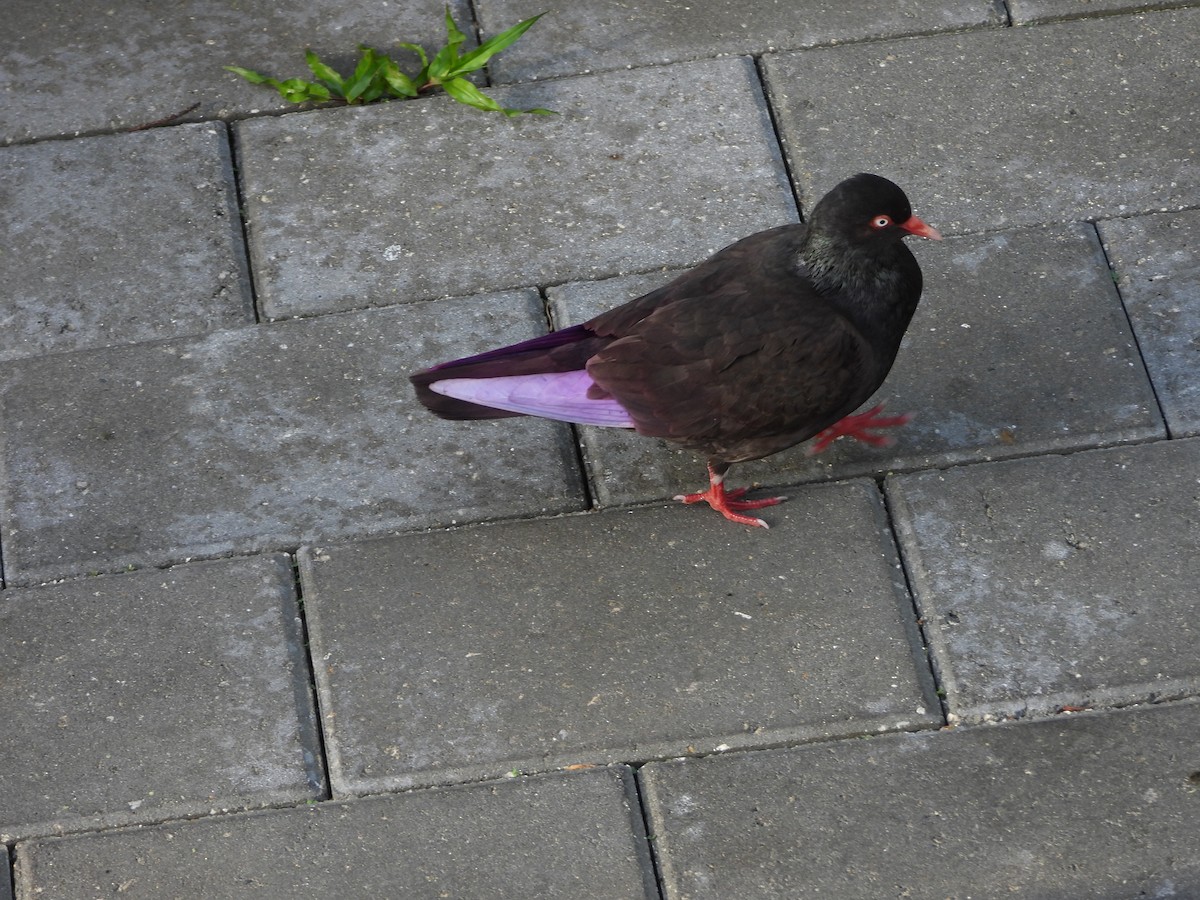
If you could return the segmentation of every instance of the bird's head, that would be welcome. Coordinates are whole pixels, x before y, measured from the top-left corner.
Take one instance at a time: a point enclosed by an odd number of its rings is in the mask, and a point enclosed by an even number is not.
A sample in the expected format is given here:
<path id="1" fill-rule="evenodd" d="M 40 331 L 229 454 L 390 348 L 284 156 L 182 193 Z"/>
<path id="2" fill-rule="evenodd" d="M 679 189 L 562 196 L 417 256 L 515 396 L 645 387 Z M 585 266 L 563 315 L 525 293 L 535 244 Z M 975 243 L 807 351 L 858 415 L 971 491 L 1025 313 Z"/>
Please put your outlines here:
<path id="1" fill-rule="evenodd" d="M 940 233 L 912 213 L 911 206 L 904 192 L 890 180 L 874 174 L 860 173 L 841 182 L 820 200 L 813 210 L 808 221 L 812 229 L 857 245 L 871 246 L 896 242 L 910 235 L 941 241 Z"/>

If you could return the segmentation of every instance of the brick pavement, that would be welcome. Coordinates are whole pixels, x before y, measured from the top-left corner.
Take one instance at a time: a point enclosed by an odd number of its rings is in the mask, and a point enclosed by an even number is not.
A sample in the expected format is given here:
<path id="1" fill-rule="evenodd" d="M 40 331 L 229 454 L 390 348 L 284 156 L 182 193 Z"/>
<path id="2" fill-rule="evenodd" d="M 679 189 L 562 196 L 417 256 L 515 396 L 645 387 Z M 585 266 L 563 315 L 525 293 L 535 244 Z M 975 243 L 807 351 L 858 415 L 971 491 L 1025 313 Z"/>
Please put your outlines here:
<path id="1" fill-rule="evenodd" d="M 1200 641 L 1195 616 L 1200 553 L 1200 269 L 1196 262 L 1200 4 L 1061 0 L 805 3 L 578 4 L 552 12 L 490 68 L 505 104 L 551 106 L 560 116 L 503 121 L 436 98 L 357 109 L 296 110 L 219 69 L 229 62 L 295 76 L 307 46 L 344 63 L 359 43 L 438 40 L 441 3 L 323 4 L 283 14 L 272 6 L 19 3 L 0 37 L 0 550 L 5 580 L 0 602 L 0 897 L 752 897 L 1200 897 Z M 801 448 L 734 471 L 790 494 L 764 533 L 662 501 L 703 475 L 692 455 L 625 434 L 520 419 L 460 425 L 430 418 L 413 401 L 404 375 L 423 365 L 569 323 L 642 292 L 740 235 L 792 220 L 837 179 L 864 169 L 894 177 L 947 241 L 917 246 L 927 293 L 879 401 L 919 414 L 888 450 L 841 444 L 812 459 Z M 543 8 L 526 0 L 452 3 L 457 18 L 491 34 Z M 174 125 L 128 131 L 199 103 Z"/>

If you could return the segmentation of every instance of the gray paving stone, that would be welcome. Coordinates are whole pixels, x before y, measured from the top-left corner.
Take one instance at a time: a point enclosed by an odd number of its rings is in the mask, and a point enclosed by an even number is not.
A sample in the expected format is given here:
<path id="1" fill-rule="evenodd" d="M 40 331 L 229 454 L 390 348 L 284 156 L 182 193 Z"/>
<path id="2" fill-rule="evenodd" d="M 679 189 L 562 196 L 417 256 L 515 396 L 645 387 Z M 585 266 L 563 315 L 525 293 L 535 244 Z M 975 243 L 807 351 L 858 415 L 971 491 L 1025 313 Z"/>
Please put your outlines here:
<path id="1" fill-rule="evenodd" d="M 1200 265 L 1194 251 L 1200 243 L 1200 210 L 1105 221 L 1097 224 L 1118 280 L 1118 285 L 1135 331 L 1172 437 L 1200 434 L 1200 302 Z"/>
<path id="2" fill-rule="evenodd" d="M 1197 5 L 1196 0 L 1155 0 L 1151 4 L 1141 0 L 1005 0 L 1013 23 L 1018 25 L 1116 13 L 1142 11 L 1148 8 L 1177 8 Z"/>
<path id="3" fill-rule="evenodd" d="M 796 219 L 795 207 L 753 64 L 746 59 L 727 59 L 497 89 L 493 95 L 506 106 L 554 108 L 558 117 L 489 118 L 445 98 L 239 122 L 237 131 L 258 296 L 267 315 L 276 317 L 595 277 L 696 261 L 743 234 Z"/>
<path id="4" fill-rule="evenodd" d="M 248 84 L 221 67 L 238 64 L 280 78 L 311 77 L 303 58 L 308 47 L 346 74 L 352 70 L 359 43 L 373 44 L 416 74 L 417 58 L 393 46 L 398 41 L 417 42 L 435 50 L 444 40 L 443 0 L 407 0 L 389 5 L 359 0 L 286 7 L 266 0 L 243 0 L 235 5 L 215 0 L 195 0 L 186 4 L 147 4 L 132 0 L 113 0 L 104 4 L 51 0 L 42 3 L 22 2 L 6 4 L 5 27 L 0 38 L 0 143 L 133 127 L 175 114 L 198 102 L 199 106 L 188 118 L 210 118 L 289 108 L 273 90 Z M 451 0 L 459 24 L 471 23 L 467 0 Z"/>
<path id="5" fill-rule="evenodd" d="M 1060 900 L 1068 898 L 1192 897 L 1200 895 L 1200 804 L 1196 800 L 1200 766 L 1195 737 L 1200 726 L 1200 706 L 1186 703 L 1031 723 L 887 736 L 786 750 L 650 764 L 639 772 L 649 813 L 648 820 L 667 898 L 827 898 L 875 900 L 882 897 Z"/>
<path id="6" fill-rule="evenodd" d="M 315 798 L 324 792 L 314 713 L 289 557 L 280 555 L 192 564 L 167 570 L 90 578 L 29 589 L 6 589 L 0 596 L 0 658 L 5 659 L 0 706 L 0 798 L 0 840 L 145 821 Z"/>
<path id="7" fill-rule="evenodd" d="M 899 181 L 943 232 L 981 231 L 1014 226 L 1129 215 L 1200 204 L 1200 164 L 1192 138 L 1198 127 L 1196 105 L 1178 100 L 1200 94 L 1200 70 L 1195 65 L 1195 36 L 1200 29 L 1200 8 L 1081 20 L 1033 28 L 986 29 L 973 32 L 785 53 L 764 58 L 767 84 L 795 179 L 804 195 L 859 170 L 874 171 Z"/>
<path id="8" fill-rule="evenodd" d="M 0 279 L 7 293 L 0 314 L 0 360 L 48 352 L 171 337 L 253 322 L 253 314 L 225 124 L 209 123 L 139 133 L 0 149 Z"/>
<path id="9" fill-rule="evenodd" d="M 437 523 L 580 509 L 584 503 L 573 443 L 567 427 L 542 421 L 450 424 L 420 409 L 405 375 L 421 366 L 498 343 L 523 339 L 545 330 L 540 301 L 529 291 L 303 320 L 151 345 L 24 359 L 0 369 L 4 442 L 3 546 L 7 579 L 21 583 L 71 573 L 174 561 L 189 557 L 295 546 L 304 541 L 342 539 Z"/>
<path id="10" fill-rule="evenodd" d="M 33 841 L 18 846 L 18 886 L 29 896 L 64 897 L 118 896 L 132 898 L 316 898 L 341 897 L 384 898 L 592 898 L 610 900 L 657 896 L 629 770 L 617 768 L 585 773 L 557 774 L 486 784 L 170 824 L 143 829 Z"/>
<path id="11" fill-rule="evenodd" d="M 1002 24 L 1005 20 L 999 5 L 986 0 L 919 2 L 912 0 L 855 0 L 835 4 L 815 3 L 780 4 L 771 0 L 751 0 L 734 6 L 722 0 L 689 0 L 688 4 L 664 3 L 631 4 L 620 0 L 591 0 L 587 3 L 563 4 L 555 8 L 520 40 L 519 50 L 498 57 L 489 69 L 499 81 L 516 81 L 735 54 L 761 53 L 766 51 Z M 481 0 L 477 8 L 486 31 L 495 32 L 547 8 L 534 0 Z"/>
<path id="12" fill-rule="evenodd" d="M 1200 631 L 1195 614 L 1195 585 L 1200 582 L 1200 532 L 1195 525 L 1200 491 L 1200 440 L 1192 439 L 930 472 L 889 479 L 887 492 L 949 711 L 963 720 L 1055 712 L 1064 706 L 1101 706 L 1200 694 Z"/>
<path id="13" fill-rule="evenodd" d="M 896 445 L 877 449 L 845 439 L 814 458 L 802 446 L 766 460 L 735 467 L 731 478 L 739 485 L 758 481 L 775 485 L 1088 447 L 1165 436 L 1157 405 L 1094 231 L 1090 225 L 1021 229 L 979 236 L 962 236 L 917 247 L 927 282 L 924 296 L 892 374 L 868 405 L 886 400 L 888 410 L 915 412 L 916 419 L 895 433 Z M 616 505 L 669 496 L 704 486 L 704 466 L 697 455 L 623 430 L 586 427 L 579 429 L 595 497 L 601 505 Z M 670 273 L 560 286 L 549 290 L 557 326 L 572 324 L 668 281 Z"/>
<path id="14" fill-rule="evenodd" d="M 0 847 L 4 854 L 0 858 L 0 900 L 13 900 L 11 871 L 9 864 L 8 852 L 7 847 Z"/>
<path id="15" fill-rule="evenodd" d="M 301 552 L 301 573 L 335 795 L 495 777 L 511 770 L 539 771 L 581 764 L 629 761 L 892 729 L 929 727 L 941 722 L 879 497 L 868 481 L 810 487 L 781 509 L 770 533 L 731 526 L 709 510 L 669 506 L 424 534 Z"/>

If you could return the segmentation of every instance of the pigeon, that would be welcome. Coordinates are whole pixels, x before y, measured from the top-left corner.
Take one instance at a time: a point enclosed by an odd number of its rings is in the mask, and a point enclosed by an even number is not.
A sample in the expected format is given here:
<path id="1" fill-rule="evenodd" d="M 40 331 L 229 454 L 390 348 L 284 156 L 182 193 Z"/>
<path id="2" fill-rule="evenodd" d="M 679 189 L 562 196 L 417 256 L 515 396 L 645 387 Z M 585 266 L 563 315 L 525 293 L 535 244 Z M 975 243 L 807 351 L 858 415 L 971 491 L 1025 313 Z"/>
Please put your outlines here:
<path id="1" fill-rule="evenodd" d="M 733 523 L 766 528 L 766 521 L 743 513 L 774 505 L 787 498 L 743 499 L 746 489 L 725 490 L 725 477 L 732 464 L 766 457 L 815 437 L 816 451 L 844 435 L 879 446 L 891 442 L 878 431 L 906 423 L 908 416 L 881 416 L 882 406 L 852 414 L 885 381 L 918 303 L 923 286 L 920 266 L 902 239 L 910 235 L 940 241 L 941 234 L 913 214 L 908 198 L 897 185 L 880 175 L 861 173 L 840 182 L 816 204 L 805 222 L 767 229 L 733 243 L 664 286 L 580 324 L 516 344 L 426 368 L 410 376 L 420 402 L 437 416 L 455 421 L 529 415 L 580 424 L 631 429 L 707 455 L 708 489 L 675 497 L 685 503 L 705 502 Z"/>

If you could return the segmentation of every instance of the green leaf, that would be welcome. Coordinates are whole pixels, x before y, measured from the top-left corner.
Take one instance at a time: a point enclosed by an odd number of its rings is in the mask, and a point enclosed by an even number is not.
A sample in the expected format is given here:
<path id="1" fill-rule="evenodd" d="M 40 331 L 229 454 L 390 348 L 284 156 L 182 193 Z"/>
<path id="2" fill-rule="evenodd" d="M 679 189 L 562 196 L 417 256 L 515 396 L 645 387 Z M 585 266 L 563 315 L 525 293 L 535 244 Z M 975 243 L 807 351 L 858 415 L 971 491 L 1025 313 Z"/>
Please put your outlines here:
<path id="1" fill-rule="evenodd" d="M 494 55 L 510 46 L 514 43 L 546 13 L 542 13 L 521 22 L 517 25 L 491 38 L 472 51 L 463 56 L 459 61 L 457 67 L 449 74 L 456 75 L 481 68 Z"/>
<path id="2" fill-rule="evenodd" d="M 438 52 L 428 66 L 428 80 L 438 83 L 451 77 L 459 62 L 459 48 L 466 39 L 466 35 L 459 30 L 451 15 L 449 5 L 445 9 L 445 15 L 448 41 L 446 45 Z"/>
<path id="3" fill-rule="evenodd" d="M 261 74 L 239 66 L 227 65 L 222 68 L 240 76 L 249 82 L 256 84 L 270 83 L 275 80 Z"/>
<path id="4" fill-rule="evenodd" d="M 344 94 L 345 84 L 341 76 L 329 66 L 321 61 L 317 55 L 311 49 L 306 51 L 306 60 L 310 69 L 317 78 L 325 83 L 340 94 Z"/>
<path id="5" fill-rule="evenodd" d="M 371 102 L 363 96 L 372 86 L 383 63 L 383 58 L 377 55 L 373 48 L 363 47 L 362 56 L 344 92 L 345 99 L 350 103 L 359 102 Z M 375 95 L 376 99 L 382 91 L 382 88 Z"/>
<path id="6" fill-rule="evenodd" d="M 482 93 L 474 84 L 463 78 L 454 78 L 442 84 L 443 89 L 454 99 L 459 102 L 478 109 L 489 111 L 502 111 L 503 107 L 493 99 Z"/>
<path id="7" fill-rule="evenodd" d="M 540 109 L 522 110 L 503 107 L 497 101 L 483 93 L 472 83 L 464 78 L 454 78 L 442 84 L 443 89 L 456 101 L 481 110 L 499 112 L 508 117 L 512 117 L 526 113 L 545 114 L 553 114 L 551 110 Z"/>
<path id="8" fill-rule="evenodd" d="M 429 63 L 429 60 L 424 49 L 419 45 L 412 43 L 398 43 L 398 46 L 412 51 L 418 54 L 423 66 L 428 67 Z"/>
<path id="9" fill-rule="evenodd" d="M 406 76 L 390 58 L 384 57 L 384 64 L 381 69 L 382 76 L 393 95 L 412 98 L 418 95 L 416 86 L 411 79 Z"/>

